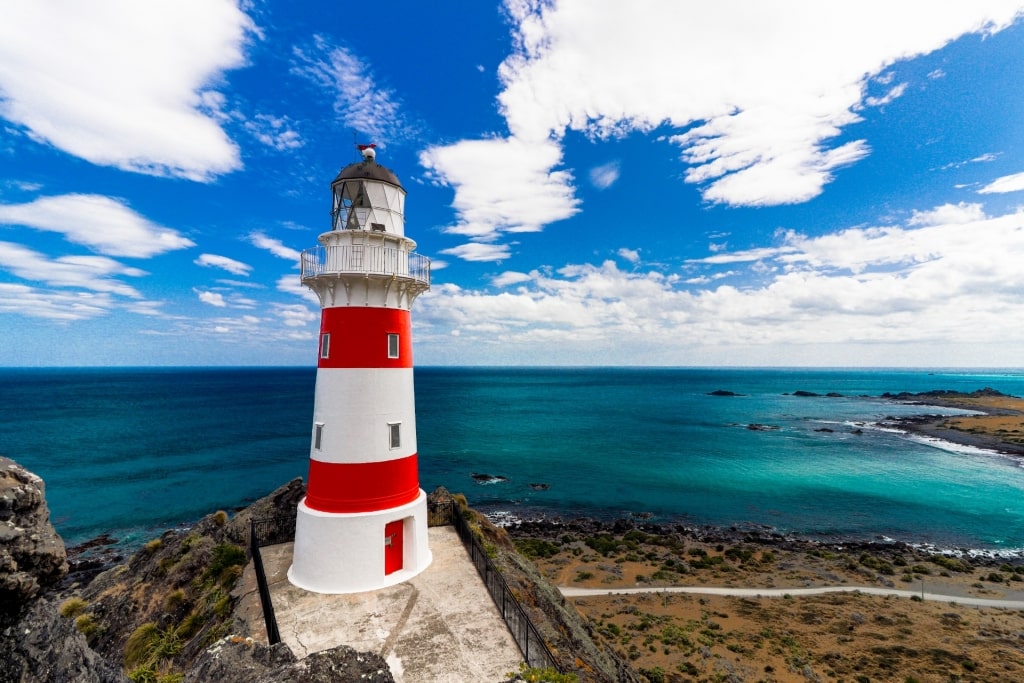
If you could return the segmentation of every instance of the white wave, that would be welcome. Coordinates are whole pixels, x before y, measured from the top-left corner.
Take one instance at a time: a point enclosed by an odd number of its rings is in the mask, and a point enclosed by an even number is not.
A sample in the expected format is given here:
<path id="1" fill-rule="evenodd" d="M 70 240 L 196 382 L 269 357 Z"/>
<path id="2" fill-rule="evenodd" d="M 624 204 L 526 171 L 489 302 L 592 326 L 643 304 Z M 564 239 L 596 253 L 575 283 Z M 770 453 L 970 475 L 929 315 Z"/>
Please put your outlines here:
<path id="1" fill-rule="evenodd" d="M 1024 461 L 1017 457 L 1005 454 L 998 451 L 965 444 L 961 444 L 931 436 L 906 432 L 906 438 L 917 443 L 953 453 L 990 457 L 996 457 L 1009 460 L 1020 466 L 1024 467 Z"/>

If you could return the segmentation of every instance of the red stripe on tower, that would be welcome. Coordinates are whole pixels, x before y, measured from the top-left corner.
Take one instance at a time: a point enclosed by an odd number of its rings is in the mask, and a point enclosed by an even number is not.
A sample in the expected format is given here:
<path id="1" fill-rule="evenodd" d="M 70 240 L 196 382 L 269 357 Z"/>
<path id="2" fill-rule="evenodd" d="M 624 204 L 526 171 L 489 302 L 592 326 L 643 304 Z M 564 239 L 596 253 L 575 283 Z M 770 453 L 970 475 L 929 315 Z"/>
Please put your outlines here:
<path id="1" fill-rule="evenodd" d="M 412 455 L 401 459 L 379 462 L 357 463 L 329 463 L 311 459 L 310 464 L 306 503 L 309 507 L 323 512 L 346 513 L 365 512 L 400 506 L 415 500 L 419 491 L 417 455 Z"/>
<path id="2" fill-rule="evenodd" d="M 321 315 L 319 368 L 413 368 L 411 322 L 411 315 L 409 310 L 369 307 L 324 308 Z"/>

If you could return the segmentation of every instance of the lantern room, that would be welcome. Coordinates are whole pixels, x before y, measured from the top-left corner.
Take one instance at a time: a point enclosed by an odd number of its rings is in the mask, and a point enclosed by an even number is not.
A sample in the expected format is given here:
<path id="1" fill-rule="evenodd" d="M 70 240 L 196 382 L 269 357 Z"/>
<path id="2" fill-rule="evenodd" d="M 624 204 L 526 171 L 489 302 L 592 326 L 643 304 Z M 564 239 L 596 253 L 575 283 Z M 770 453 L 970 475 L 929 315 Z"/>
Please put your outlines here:
<path id="1" fill-rule="evenodd" d="M 359 230 L 404 235 L 404 212 L 405 192 L 396 176 L 389 169 L 375 163 L 375 151 L 372 145 L 362 145 L 360 148 L 364 162 L 345 167 L 331 185 L 333 194 L 332 231 Z"/>

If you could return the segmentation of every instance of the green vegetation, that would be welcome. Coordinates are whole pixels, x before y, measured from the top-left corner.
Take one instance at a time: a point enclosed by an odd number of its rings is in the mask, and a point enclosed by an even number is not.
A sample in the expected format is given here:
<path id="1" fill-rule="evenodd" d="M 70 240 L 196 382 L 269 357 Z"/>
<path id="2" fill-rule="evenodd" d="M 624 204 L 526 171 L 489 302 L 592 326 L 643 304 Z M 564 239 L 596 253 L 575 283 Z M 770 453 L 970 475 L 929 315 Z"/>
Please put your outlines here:
<path id="1" fill-rule="evenodd" d="M 214 548 L 210 565 L 204 573 L 203 578 L 204 581 L 214 577 L 220 583 L 223 574 L 226 569 L 237 566 L 244 566 L 246 562 L 246 555 L 244 549 L 234 544 L 221 544 Z"/>
<path id="2" fill-rule="evenodd" d="M 959 559 L 947 556 L 935 554 L 928 559 L 933 563 L 949 571 L 964 573 L 972 573 L 974 568 L 969 563 Z"/>
<path id="3" fill-rule="evenodd" d="M 167 612 L 171 611 L 180 605 L 185 601 L 185 594 L 183 590 L 179 589 L 174 591 L 173 591 L 166 596 L 164 600 L 164 608 Z"/>
<path id="4" fill-rule="evenodd" d="M 125 667 L 130 671 L 129 678 L 135 683 L 162 683 L 167 680 L 169 661 L 182 650 L 183 644 L 174 629 L 161 630 L 155 622 L 148 622 L 135 630 L 129 637 L 125 646 Z"/>
<path id="5" fill-rule="evenodd" d="M 75 620 L 75 628 L 89 640 L 98 633 L 98 627 L 90 614 L 79 614 Z"/>
<path id="6" fill-rule="evenodd" d="M 872 569 L 883 575 L 894 575 L 896 571 L 890 562 L 864 552 L 859 558 L 859 563 L 864 566 Z"/>
<path id="7" fill-rule="evenodd" d="M 86 601 L 77 597 L 73 597 L 66 600 L 60 605 L 59 612 L 61 615 L 68 618 L 77 616 L 83 612 L 87 605 Z"/>
<path id="8" fill-rule="evenodd" d="M 556 555 L 560 552 L 560 546 L 544 539 L 529 539 L 518 539 L 514 541 L 515 546 L 518 551 L 529 559 L 533 560 L 552 557 Z"/>

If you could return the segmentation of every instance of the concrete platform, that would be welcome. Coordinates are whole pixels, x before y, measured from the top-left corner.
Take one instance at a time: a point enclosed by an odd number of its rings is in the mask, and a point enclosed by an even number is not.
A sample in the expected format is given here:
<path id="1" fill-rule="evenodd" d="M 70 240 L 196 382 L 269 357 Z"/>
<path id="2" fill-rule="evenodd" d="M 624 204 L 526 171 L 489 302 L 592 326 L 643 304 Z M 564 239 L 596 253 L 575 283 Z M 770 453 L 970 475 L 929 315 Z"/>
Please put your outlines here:
<path id="1" fill-rule="evenodd" d="M 303 591 L 289 584 L 286 573 L 292 559 L 292 543 L 265 547 L 262 552 L 281 638 L 299 658 L 343 644 L 361 651 L 376 652 L 386 659 L 397 683 L 476 683 L 503 680 L 509 672 L 517 671 L 523 657 L 452 526 L 429 528 L 428 535 L 434 562 L 422 573 L 408 582 L 373 592 L 344 595 L 325 595 Z M 254 636 L 265 635 L 261 616 L 253 613 L 251 568 L 247 568 L 243 581 L 248 616 Z M 260 609 L 257 595 L 254 609 Z"/>

